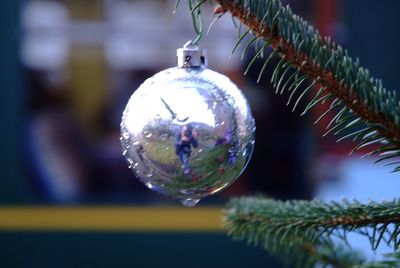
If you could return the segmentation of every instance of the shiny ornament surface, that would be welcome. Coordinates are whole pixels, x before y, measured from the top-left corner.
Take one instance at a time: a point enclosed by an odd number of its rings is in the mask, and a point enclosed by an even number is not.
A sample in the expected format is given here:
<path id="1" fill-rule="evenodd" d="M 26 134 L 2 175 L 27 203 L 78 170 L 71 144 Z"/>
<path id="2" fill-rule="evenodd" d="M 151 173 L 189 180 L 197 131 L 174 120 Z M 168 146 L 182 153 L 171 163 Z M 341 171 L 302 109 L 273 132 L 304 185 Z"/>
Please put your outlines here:
<path id="1" fill-rule="evenodd" d="M 190 68 L 179 68 L 175 67 L 160 72 L 145 81 L 132 95 L 123 114 L 121 126 L 121 141 L 124 155 L 130 167 L 138 178 L 150 189 L 174 198 L 180 199 L 185 206 L 194 206 L 201 198 L 220 191 L 228 186 L 238 178 L 248 163 L 254 147 L 254 141 L 255 123 L 248 104 L 241 92 L 227 77 L 204 67 Z"/>

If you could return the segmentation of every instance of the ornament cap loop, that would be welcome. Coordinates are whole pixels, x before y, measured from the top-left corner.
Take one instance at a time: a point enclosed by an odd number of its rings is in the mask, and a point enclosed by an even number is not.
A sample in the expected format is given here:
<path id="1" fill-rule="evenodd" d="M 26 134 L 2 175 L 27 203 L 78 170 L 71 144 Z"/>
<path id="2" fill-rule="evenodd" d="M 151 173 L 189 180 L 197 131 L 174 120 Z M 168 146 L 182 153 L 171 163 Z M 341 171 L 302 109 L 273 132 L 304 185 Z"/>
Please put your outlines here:
<path id="1" fill-rule="evenodd" d="M 192 41 L 188 41 L 182 48 L 177 49 L 177 66 L 180 68 L 190 68 L 203 67 L 207 67 L 208 63 L 207 54 L 207 50 L 205 49 L 201 49 L 196 45 L 193 44 Z"/>

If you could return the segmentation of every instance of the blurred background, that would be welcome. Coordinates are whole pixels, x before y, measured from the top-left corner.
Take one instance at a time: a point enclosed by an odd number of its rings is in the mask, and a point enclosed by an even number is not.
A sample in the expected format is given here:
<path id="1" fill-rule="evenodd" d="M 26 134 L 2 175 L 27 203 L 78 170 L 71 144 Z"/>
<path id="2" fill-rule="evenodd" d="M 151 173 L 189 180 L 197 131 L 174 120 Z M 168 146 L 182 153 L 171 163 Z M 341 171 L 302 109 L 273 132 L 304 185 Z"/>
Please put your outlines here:
<path id="1" fill-rule="evenodd" d="M 8 0 L 0 3 L 1 25 L 1 106 L 0 220 L 6 221 L 5 210 L 13 212 L 25 207 L 26 230 L 0 223 L 0 267 L 107 267 L 111 266 L 132 267 L 281 267 L 262 250 L 229 240 L 219 226 L 219 211 L 232 196 L 261 194 L 280 199 L 309 199 L 315 197 L 324 199 L 357 198 L 364 202 L 370 197 L 378 200 L 396 197 L 400 184 L 397 175 L 390 175 L 390 169 L 371 165 L 373 159 L 360 160 L 358 155 L 347 157 L 352 147 L 351 143 L 336 143 L 334 137 L 320 137 L 328 120 L 316 126 L 312 123 L 325 108 L 320 107 L 303 118 L 286 107 L 287 96 L 275 96 L 272 86 L 266 81 L 256 85 L 258 65 L 245 78 L 242 74 L 254 50 L 250 50 L 244 61 L 240 61 L 240 51 L 229 57 L 238 36 L 229 13 L 217 21 L 200 45 L 208 50 L 210 68 L 227 75 L 238 84 L 248 99 L 257 122 L 256 149 L 247 170 L 232 186 L 220 194 L 202 200 L 198 208 L 180 209 L 177 202 L 147 190 L 127 167 L 119 143 L 119 126 L 122 112 L 130 96 L 147 77 L 176 64 L 175 50 L 195 36 L 188 9 L 184 0 L 173 15 L 175 0 L 38 0 L 14 1 Z M 395 90 L 398 84 L 397 66 L 400 60 L 397 10 L 400 6 L 400 1 L 388 0 L 378 5 L 372 0 L 295 0 L 286 2 L 297 12 L 345 47 L 378 77 L 382 77 L 387 88 Z M 41 213 L 50 227 L 28 229 L 36 221 L 29 208 L 68 208 L 79 229 L 81 211 L 74 212 L 74 207 L 106 208 L 102 220 L 122 207 L 134 223 L 142 215 L 139 210 L 159 208 L 178 213 L 179 217 L 168 219 L 168 213 L 152 214 L 156 227 L 150 231 L 139 228 L 99 227 L 108 225 L 92 220 L 82 231 L 64 229 L 50 230 L 54 209 Z M 194 216 L 197 212 L 206 213 L 200 220 L 218 222 L 206 230 L 195 224 L 184 230 L 163 228 L 163 221 L 172 222 Z M 207 4 L 204 9 L 204 23 L 208 26 L 212 20 L 212 6 Z"/>

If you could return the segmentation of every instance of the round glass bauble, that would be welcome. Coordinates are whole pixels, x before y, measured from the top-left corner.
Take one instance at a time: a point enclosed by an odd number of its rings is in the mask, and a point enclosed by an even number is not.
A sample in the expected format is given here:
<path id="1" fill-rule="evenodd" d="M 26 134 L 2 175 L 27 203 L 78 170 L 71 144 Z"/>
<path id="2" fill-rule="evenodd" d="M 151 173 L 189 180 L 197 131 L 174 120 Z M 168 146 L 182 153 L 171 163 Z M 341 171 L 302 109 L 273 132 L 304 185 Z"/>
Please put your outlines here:
<path id="1" fill-rule="evenodd" d="M 240 175 L 248 163 L 254 147 L 255 122 L 246 99 L 234 83 L 225 76 L 204 67 L 192 68 L 181 68 L 175 67 L 160 72 L 145 81 L 132 95 L 123 114 L 121 126 L 121 141 L 124 155 L 130 167 L 138 178 L 149 188 L 165 195 L 179 199 L 186 206 L 193 206 L 203 197 L 219 192 L 234 182 Z"/>

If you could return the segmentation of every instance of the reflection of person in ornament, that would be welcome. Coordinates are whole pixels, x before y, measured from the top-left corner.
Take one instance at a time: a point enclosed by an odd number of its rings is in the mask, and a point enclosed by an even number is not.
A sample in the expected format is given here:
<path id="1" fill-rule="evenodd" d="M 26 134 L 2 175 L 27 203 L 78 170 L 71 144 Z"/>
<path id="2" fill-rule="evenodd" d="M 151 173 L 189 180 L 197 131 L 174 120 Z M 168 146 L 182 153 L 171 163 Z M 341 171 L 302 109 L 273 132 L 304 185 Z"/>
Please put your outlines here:
<path id="1" fill-rule="evenodd" d="M 216 141 L 215 146 L 222 145 L 231 145 L 229 146 L 228 155 L 228 163 L 231 165 L 235 164 L 236 159 L 236 155 L 238 151 L 238 142 L 237 138 L 234 138 L 232 134 L 233 130 L 229 128 L 227 128 L 225 132 L 225 133 L 224 137 L 218 137 Z"/>
<path id="2" fill-rule="evenodd" d="M 189 159 L 191 152 L 191 146 L 195 147 L 193 148 L 198 148 L 197 133 L 190 124 L 189 124 L 182 127 L 181 131 L 177 136 L 175 147 L 176 147 L 176 154 L 181 162 L 183 166 L 182 167 L 184 171 L 184 174 L 189 174 L 191 170 L 189 164 Z"/>

